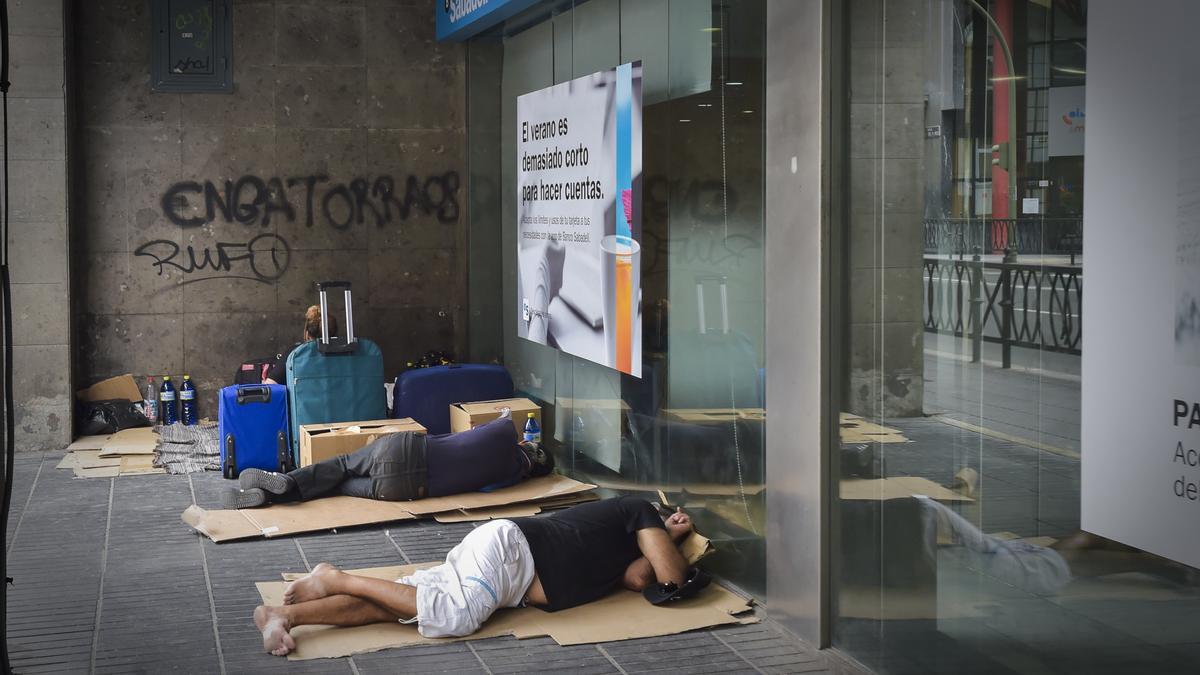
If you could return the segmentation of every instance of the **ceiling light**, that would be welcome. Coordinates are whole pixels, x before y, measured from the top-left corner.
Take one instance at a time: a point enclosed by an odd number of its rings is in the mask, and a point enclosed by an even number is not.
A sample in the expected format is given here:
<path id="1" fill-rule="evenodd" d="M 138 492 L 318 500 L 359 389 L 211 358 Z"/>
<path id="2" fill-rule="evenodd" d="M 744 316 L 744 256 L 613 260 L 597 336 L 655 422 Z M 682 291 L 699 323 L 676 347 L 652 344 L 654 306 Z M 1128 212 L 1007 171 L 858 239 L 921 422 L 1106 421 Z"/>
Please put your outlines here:
<path id="1" fill-rule="evenodd" d="M 714 105 L 710 103 L 701 103 L 696 105 L 698 106 L 696 107 L 705 108 L 710 108 Z"/>
<path id="2" fill-rule="evenodd" d="M 742 86 L 744 82 L 738 81 L 732 81 L 725 83 L 729 86 Z"/>
<path id="3" fill-rule="evenodd" d="M 701 32 L 709 33 L 713 33 L 718 32 L 721 30 L 719 27 L 707 27 L 701 29 L 700 28 Z"/>
<path id="4" fill-rule="evenodd" d="M 689 119 L 679 119 L 679 122 L 684 123 L 688 123 L 692 121 Z"/>
<path id="5" fill-rule="evenodd" d="M 743 110 L 742 113 L 747 114 L 753 113 L 755 111 L 751 110 L 747 109 L 748 110 Z"/>

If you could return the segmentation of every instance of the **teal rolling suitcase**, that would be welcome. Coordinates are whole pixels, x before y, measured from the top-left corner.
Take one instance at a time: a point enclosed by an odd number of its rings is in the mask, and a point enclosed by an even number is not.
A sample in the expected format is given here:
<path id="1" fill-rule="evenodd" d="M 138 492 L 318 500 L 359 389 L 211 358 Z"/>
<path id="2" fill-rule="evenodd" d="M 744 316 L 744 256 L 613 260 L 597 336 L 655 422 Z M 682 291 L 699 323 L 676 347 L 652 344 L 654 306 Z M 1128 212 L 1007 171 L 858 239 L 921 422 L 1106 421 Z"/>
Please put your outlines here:
<path id="1" fill-rule="evenodd" d="M 308 424 L 377 420 L 386 418 L 386 394 L 384 386 L 382 353 L 377 345 L 369 340 L 354 336 L 351 288 L 350 282 L 325 282 L 317 284 L 322 318 L 322 335 L 320 339 L 308 341 L 292 351 L 286 360 L 287 390 L 291 422 L 291 445 L 294 464 L 299 467 L 299 427 Z M 344 336 L 329 336 L 327 291 L 336 288 L 344 289 L 346 314 Z"/>

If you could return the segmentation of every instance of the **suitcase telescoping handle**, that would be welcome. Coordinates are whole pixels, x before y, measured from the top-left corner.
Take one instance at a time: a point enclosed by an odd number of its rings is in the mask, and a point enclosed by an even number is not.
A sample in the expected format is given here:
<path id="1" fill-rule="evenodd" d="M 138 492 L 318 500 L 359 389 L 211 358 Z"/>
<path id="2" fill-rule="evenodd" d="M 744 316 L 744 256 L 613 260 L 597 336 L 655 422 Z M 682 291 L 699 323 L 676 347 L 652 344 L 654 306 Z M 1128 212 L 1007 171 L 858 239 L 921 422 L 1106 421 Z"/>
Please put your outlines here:
<path id="1" fill-rule="evenodd" d="M 322 334 L 318 348 L 321 353 L 346 353 L 354 351 L 357 346 L 353 324 L 352 296 L 351 283 L 347 281 L 317 282 L 322 325 L 321 330 Z M 331 339 L 329 331 L 328 290 L 339 288 L 344 290 L 345 314 L 345 339 Z"/>
<path id="2" fill-rule="evenodd" d="M 708 333 L 705 307 L 704 287 L 707 282 L 714 282 L 718 284 L 721 315 L 721 330 L 722 334 L 728 334 L 730 329 L 728 311 L 727 278 L 722 275 L 702 275 L 696 277 L 696 288 L 698 307 L 698 315 L 699 331 L 702 335 Z"/>
<path id="3" fill-rule="evenodd" d="M 270 402 L 271 398 L 271 391 L 269 385 L 243 385 L 238 388 L 236 394 L 236 402 L 240 405 L 248 403 L 261 403 Z"/>

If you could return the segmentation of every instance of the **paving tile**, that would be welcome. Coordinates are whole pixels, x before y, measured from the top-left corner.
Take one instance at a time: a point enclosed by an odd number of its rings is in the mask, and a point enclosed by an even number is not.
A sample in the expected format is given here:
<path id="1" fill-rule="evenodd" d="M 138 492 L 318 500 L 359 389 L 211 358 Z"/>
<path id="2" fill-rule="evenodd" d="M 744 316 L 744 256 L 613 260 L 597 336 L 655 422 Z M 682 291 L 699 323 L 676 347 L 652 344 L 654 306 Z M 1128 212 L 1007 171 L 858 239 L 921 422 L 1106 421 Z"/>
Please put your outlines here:
<path id="1" fill-rule="evenodd" d="M 755 625 L 604 645 L 559 646 L 547 638 L 520 640 L 505 638 L 416 646 L 342 659 L 292 662 L 265 654 L 251 616 L 260 599 L 254 583 L 325 560 L 348 568 L 441 560 L 475 526 L 469 523 L 445 525 L 430 521 L 407 521 L 285 538 L 216 544 L 182 524 L 178 516 L 193 500 L 206 508 L 218 507 L 229 482 L 214 473 L 174 476 L 164 475 L 78 480 L 69 472 L 52 469 L 62 453 L 22 457 L 17 463 L 10 533 L 21 522 L 10 557 L 10 570 L 18 580 L 9 593 L 10 649 L 19 672 L 89 672 L 105 673 L 144 672 L 233 673 L 377 673 L 392 672 L 515 673 L 538 672 L 607 673 L 621 672 L 808 672 L 818 665 L 804 647 L 791 645 L 779 634 Z M 17 495 L 31 495 L 27 509 Z M 147 639 L 147 626 L 154 626 L 155 639 Z"/>

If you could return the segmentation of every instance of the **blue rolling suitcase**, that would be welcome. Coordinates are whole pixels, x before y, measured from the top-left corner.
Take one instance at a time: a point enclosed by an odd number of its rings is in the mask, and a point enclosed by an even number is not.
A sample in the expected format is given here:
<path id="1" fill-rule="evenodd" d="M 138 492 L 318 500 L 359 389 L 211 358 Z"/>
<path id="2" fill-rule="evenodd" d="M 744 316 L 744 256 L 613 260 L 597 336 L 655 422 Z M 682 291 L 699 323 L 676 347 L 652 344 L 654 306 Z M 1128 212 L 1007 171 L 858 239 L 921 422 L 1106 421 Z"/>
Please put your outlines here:
<path id="1" fill-rule="evenodd" d="M 286 358 L 287 392 L 291 422 L 292 459 L 299 462 L 299 425 L 378 420 L 386 417 L 386 393 L 383 374 L 383 356 L 378 346 L 370 340 L 354 336 L 351 288 L 350 282 L 324 282 L 317 284 L 322 318 L 322 337 L 318 340 L 311 340 L 294 349 Z M 345 290 L 345 336 L 329 336 L 327 291 L 336 288 Z"/>
<path id="2" fill-rule="evenodd" d="M 291 469 L 286 391 L 283 385 L 246 384 L 229 386 L 221 389 L 219 400 L 218 423 L 220 439 L 222 473 L 227 478 L 236 478 L 241 471 L 249 467 L 275 471 Z"/>
<path id="3" fill-rule="evenodd" d="M 410 417 L 424 426 L 431 435 L 450 433 L 449 406 L 455 403 L 511 398 L 514 392 L 512 380 L 504 366 L 488 364 L 453 364 L 408 370 L 397 377 L 393 389 L 393 418 Z"/>

